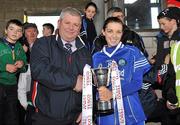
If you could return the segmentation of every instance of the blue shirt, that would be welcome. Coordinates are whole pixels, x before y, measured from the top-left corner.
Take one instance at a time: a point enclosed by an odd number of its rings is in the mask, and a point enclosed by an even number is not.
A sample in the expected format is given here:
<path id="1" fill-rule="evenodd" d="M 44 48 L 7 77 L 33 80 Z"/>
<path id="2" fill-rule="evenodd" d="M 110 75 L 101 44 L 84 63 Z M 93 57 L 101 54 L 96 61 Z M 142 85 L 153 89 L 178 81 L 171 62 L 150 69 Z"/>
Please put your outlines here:
<path id="1" fill-rule="evenodd" d="M 93 55 L 93 66 L 94 68 L 103 67 L 109 67 L 114 59 L 118 65 L 118 66 L 120 74 L 122 90 L 123 101 L 124 105 L 125 113 L 126 125 L 130 125 L 142 122 L 146 119 L 145 115 L 138 97 L 138 90 L 141 89 L 143 77 L 143 74 L 149 70 L 150 68 L 150 64 L 140 50 L 135 47 L 131 46 L 125 45 L 120 42 L 117 46 L 113 47 L 109 47 L 105 46 L 102 50 L 101 52 L 98 52 Z M 114 114 L 110 114 L 112 115 L 101 116 L 98 120 L 101 123 L 98 125 L 114 125 Z M 118 118 L 116 115 L 116 120 L 118 120 Z M 117 109 L 116 111 L 115 110 L 117 116 Z"/>

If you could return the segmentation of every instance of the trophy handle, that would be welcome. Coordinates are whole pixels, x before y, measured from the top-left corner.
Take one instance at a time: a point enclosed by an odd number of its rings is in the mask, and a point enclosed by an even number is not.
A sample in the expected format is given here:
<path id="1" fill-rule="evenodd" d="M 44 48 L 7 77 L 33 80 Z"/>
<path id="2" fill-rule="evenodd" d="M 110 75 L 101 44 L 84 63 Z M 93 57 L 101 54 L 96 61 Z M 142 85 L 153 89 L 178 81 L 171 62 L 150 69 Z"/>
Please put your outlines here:
<path id="1" fill-rule="evenodd" d="M 110 82 L 111 76 L 110 78 L 111 72 L 111 68 L 108 68 L 108 75 L 107 84 L 108 82 L 107 86 L 111 85 L 110 84 Z"/>
<path id="2" fill-rule="evenodd" d="M 97 87 L 96 85 L 97 85 L 97 79 L 96 79 L 96 76 L 95 73 L 93 69 L 91 69 L 91 72 L 92 72 L 92 77 L 95 77 L 93 78 L 93 82 L 92 83 L 93 86 Z M 93 83 L 93 82 L 95 82 Z M 94 84 L 94 83 L 96 83 Z"/>

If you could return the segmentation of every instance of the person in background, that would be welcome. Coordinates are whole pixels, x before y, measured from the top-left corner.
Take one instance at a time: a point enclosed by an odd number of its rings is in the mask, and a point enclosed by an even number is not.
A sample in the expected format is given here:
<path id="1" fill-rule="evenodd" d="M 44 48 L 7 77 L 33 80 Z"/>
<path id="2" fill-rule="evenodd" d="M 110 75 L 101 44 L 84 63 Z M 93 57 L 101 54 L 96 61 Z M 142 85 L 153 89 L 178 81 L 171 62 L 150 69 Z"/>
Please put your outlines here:
<path id="1" fill-rule="evenodd" d="M 18 41 L 19 38 L 22 37 L 23 31 L 23 25 L 19 20 L 15 19 L 12 19 L 7 22 L 5 30 L 6 35 L 5 37 L 0 39 L 0 87 L 0 125 L 19 125 L 18 112 L 17 103 L 18 105 L 17 90 L 17 78 L 16 74 L 20 72 L 24 72 L 26 71 L 25 67 L 26 63 L 26 56 L 24 51 L 21 45 Z"/>
<path id="2" fill-rule="evenodd" d="M 38 30 L 36 24 L 32 23 L 25 23 L 24 26 L 24 37 L 25 37 L 24 41 L 22 41 L 23 46 L 27 56 L 27 60 L 28 64 L 26 65 L 27 71 L 25 73 L 21 73 L 19 77 L 18 84 L 18 97 L 20 104 L 20 120 L 21 124 L 30 125 L 32 124 L 31 118 L 31 114 L 32 114 L 34 109 L 32 105 L 30 96 L 31 82 L 30 63 L 30 57 L 31 49 L 34 43 L 37 39 L 38 34 Z"/>
<path id="3" fill-rule="evenodd" d="M 86 63 L 87 64 L 91 65 L 91 55 L 85 46 L 83 42 L 78 36 L 80 32 L 81 26 L 81 21 L 82 21 L 80 12 L 77 9 L 70 7 L 62 9 L 58 23 L 59 34 L 55 36 L 45 37 L 38 39 L 33 46 L 31 53 L 31 60 L 30 62 L 32 79 L 34 80 L 32 94 L 32 100 L 34 107 L 35 105 L 36 111 L 32 117 L 33 125 L 51 125 L 49 124 L 58 125 L 72 125 L 81 124 L 82 99 L 82 92 L 83 69 Z"/>
<path id="4" fill-rule="evenodd" d="M 180 23 L 180 9 L 176 7 L 169 7 L 160 12 L 159 15 L 157 17 L 160 27 L 161 30 L 157 36 L 157 45 L 156 64 L 156 68 L 158 71 L 157 81 L 162 88 L 162 95 L 164 100 L 164 104 L 168 113 L 169 118 L 168 116 L 167 123 L 169 125 L 173 125 L 180 124 L 180 118 L 178 114 L 179 110 L 177 101 L 178 102 L 175 89 L 175 85 L 176 77 L 173 65 L 170 58 L 171 45 L 180 41 L 180 31 L 179 27 Z"/>
<path id="5" fill-rule="evenodd" d="M 93 19 L 97 12 L 97 7 L 95 3 L 93 2 L 89 2 L 85 7 L 84 12 L 84 16 L 82 18 L 82 24 L 80 34 L 80 36 L 84 42 L 86 46 L 89 50 L 91 53 L 92 49 L 93 42 L 97 35 L 95 27 L 93 20 Z"/>
<path id="6" fill-rule="evenodd" d="M 36 24 L 34 23 L 28 23 L 28 22 L 24 24 L 24 33 L 23 40 L 21 40 L 21 45 L 22 43 L 23 48 L 26 53 L 28 64 L 30 60 L 30 52 L 32 47 L 34 43 L 37 39 L 38 34 L 39 32 Z"/>
<path id="7" fill-rule="evenodd" d="M 178 0 L 167 0 L 167 7 L 180 7 L 180 1 Z"/>
<path id="8" fill-rule="evenodd" d="M 123 34 L 123 24 L 121 20 L 120 20 L 116 17 L 110 17 L 105 20 L 105 21 L 102 32 L 105 37 L 105 39 L 107 42 L 107 46 L 104 46 L 102 50 L 98 52 L 93 55 L 93 68 L 107 67 L 111 65 L 113 60 L 118 64 L 118 69 L 120 73 L 121 84 L 122 92 L 122 99 L 124 106 L 122 110 L 124 111 L 125 119 L 125 124 L 128 125 L 145 125 L 145 122 L 146 118 L 139 99 L 138 94 L 138 90 L 140 90 L 142 85 L 143 75 L 146 72 L 150 69 L 150 65 L 149 65 L 148 61 L 140 51 L 140 50 L 135 47 L 127 45 L 125 45 L 120 41 Z M 119 120 L 117 108 L 117 106 L 113 114 L 106 114 L 100 115 L 97 119 L 97 124 L 100 125 L 120 125 Z M 111 100 L 112 98 L 112 91 L 103 86 L 99 88 L 98 87 L 99 96 L 100 100 L 104 101 Z M 122 114 L 119 114 L 121 118 Z M 118 103 L 116 99 L 116 104 Z"/>
<path id="9" fill-rule="evenodd" d="M 142 51 L 146 58 L 147 56 L 148 58 L 148 54 L 145 48 L 144 43 L 142 39 L 137 33 L 132 30 L 128 28 L 128 26 L 124 24 L 124 14 L 121 8 L 117 7 L 113 7 L 109 9 L 107 13 L 107 17 L 116 17 L 120 19 L 123 23 L 124 30 L 123 33 L 124 31 L 122 38 L 121 37 L 121 42 L 124 44 L 132 45 L 136 47 L 140 50 Z M 94 53 L 102 49 L 103 46 L 107 44 L 104 40 L 104 36 L 102 34 L 94 40 L 92 53 Z"/>
<path id="10" fill-rule="evenodd" d="M 42 32 L 43 36 L 48 36 L 53 35 L 54 32 L 54 28 L 53 24 L 49 23 L 45 23 L 44 25 L 43 23 L 43 28 Z"/>

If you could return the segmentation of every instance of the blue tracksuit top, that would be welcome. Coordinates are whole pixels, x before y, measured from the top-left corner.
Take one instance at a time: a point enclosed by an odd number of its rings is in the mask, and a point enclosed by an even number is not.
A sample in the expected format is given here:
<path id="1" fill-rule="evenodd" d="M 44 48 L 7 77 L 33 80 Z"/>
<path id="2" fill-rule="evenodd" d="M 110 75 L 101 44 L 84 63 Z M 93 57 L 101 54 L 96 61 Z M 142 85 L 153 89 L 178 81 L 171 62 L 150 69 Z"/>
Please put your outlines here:
<path id="1" fill-rule="evenodd" d="M 141 89 L 143 77 L 143 74 L 149 70 L 150 69 L 150 65 L 149 63 L 143 54 L 136 47 L 125 45 L 120 42 L 116 47 L 111 47 L 103 46 L 105 47 L 101 50 L 103 51 L 98 52 L 93 55 L 93 68 L 104 67 L 109 67 L 111 64 L 112 60 L 114 60 L 117 62 L 120 73 L 122 90 L 123 101 L 124 105 L 125 115 L 126 125 L 135 125 L 145 120 L 146 120 L 146 118 L 139 99 L 138 94 L 138 90 Z M 110 114 L 112 115 L 100 116 L 97 121 L 100 125 L 114 125 L 114 114 Z M 116 120 L 118 120 L 118 117 L 116 117 Z M 116 111 L 116 115 L 117 113 L 117 108 Z M 119 125 L 119 123 L 116 124 Z"/>

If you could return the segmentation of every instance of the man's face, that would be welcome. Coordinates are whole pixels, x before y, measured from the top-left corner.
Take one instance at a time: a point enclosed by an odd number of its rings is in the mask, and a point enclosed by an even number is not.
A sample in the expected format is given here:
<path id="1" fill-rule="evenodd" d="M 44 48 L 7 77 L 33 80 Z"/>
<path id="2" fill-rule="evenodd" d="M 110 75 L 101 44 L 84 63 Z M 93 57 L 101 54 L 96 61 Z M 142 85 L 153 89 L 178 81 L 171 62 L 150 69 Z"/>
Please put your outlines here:
<path id="1" fill-rule="evenodd" d="M 65 14 L 63 19 L 59 19 L 58 24 L 59 22 L 59 33 L 63 40 L 67 41 L 71 41 L 75 40 L 79 33 L 80 33 L 81 23 L 81 18 L 78 16 L 74 16 L 69 14 Z"/>
<path id="2" fill-rule="evenodd" d="M 114 12 L 113 14 L 112 12 L 112 17 L 116 17 L 119 18 L 123 23 L 124 21 L 124 14 L 121 12 Z"/>
<path id="3" fill-rule="evenodd" d="M 43 28 L 42 32 L 43 36 L 48 36 L 52 35 L 52 33 L 51 29 L 45 26 L 43 26 Z"/>
<path id="4" fill-rule="evenodd" d="M 7 33 L 7 40 L 11 43 L 16 43 L 17 40 L 21 37 L 22 37 L 22 27 L 20 27 L 14 24 L 10 24 L 6 30 L 5 31 L 6 35 Z"/>
<path id="5" fill-rule="evenodd" d="M 38 33 L 37 29 L 33 27 L 29 27 L 28 29 L 25 29 L 25 36 L 29 44 L 34 43 L 37 38 Z"/>

